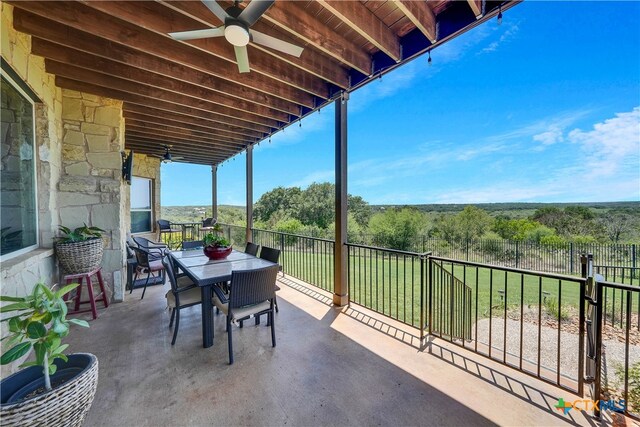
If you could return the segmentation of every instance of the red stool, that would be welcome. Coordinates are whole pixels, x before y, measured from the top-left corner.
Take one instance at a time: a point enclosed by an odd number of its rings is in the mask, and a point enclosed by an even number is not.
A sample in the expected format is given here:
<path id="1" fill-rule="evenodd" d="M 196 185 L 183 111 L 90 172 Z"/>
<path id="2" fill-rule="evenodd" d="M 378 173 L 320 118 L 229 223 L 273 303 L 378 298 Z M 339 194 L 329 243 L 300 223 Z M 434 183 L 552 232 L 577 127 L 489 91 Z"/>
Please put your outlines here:
<path id="1" fill-rule="evenodd" d="M 97 317 L 96 301 L 101 301 L 104 303 L 104 307 L 107 308 L 109 304 L 106 294 L 100 266 L 98 268 L 92 271 L 83 273 L 65 275 L 63 278 L 66 284 L 77 282 L 81 285 L 76 288 L 75 305 L 73 311 L 69 311 L 68 314 L 77 314 L 92 311 L 94 321 Z M 100 289 L 100 293 L 94 297 L 92 281 L 92 276 L 97 276 Z M 89 296 L 89 300 L 81 301 L 83 283 L 84 279 L 86 279 L 87 288 Z M 90 309 L 86 309 L 80 310 L 81 304 L 86 304 L 90 303 Z"/>

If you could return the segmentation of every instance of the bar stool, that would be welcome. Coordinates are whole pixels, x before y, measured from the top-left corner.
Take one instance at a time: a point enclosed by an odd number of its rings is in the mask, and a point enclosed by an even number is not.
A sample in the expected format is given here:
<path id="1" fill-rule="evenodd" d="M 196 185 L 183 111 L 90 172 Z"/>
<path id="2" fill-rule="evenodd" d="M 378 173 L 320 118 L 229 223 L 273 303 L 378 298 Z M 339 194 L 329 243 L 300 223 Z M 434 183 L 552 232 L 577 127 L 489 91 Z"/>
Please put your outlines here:
<path id="1" fill-rule="evenodd" d="M 69 311 L 68 314 L 77 314 L 92 311 L 94 321 L 97 317 L 96 301 L 102 301 L 106 309 L 109 305 L 101 272 L 101 266 L 96 269 L 88 272 L 73 274 L 68 274 L 63 277 L 63 281 L 67 284 L 77 282 L 81 285 L 76 288 L 74 311 Z M 94 296 L 92 280 L 92 276 L 96 276 L 97 278 L 100 289 L 100 293 Z M 89 299 L 85 301 L 81 301 L 82 295 L 82 288 L 84 283 L 86 282 Z M 86 304 L 90 304 L 90 308 L 81 310 L 80 308 L 81 304 Z"/>

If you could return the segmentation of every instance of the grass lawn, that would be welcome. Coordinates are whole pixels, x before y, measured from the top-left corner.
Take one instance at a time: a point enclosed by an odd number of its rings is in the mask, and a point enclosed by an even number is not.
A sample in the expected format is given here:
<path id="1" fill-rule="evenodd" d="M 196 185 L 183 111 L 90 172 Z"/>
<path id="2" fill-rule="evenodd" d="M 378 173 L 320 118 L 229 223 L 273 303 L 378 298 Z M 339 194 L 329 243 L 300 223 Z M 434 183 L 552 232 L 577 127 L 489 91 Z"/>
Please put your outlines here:
<path id="1" fill-rule="evenodd" d="M 352 301 L 418 328 L 420 324 L 420 301 L 422 288 L 426 307 L 428 299 L 428 262 L 424 262 L 423 278 L 421 282 L 421 260 L 414 256 L 353 248 L 349 260 L 349 290 Z M 561 317 L 576 315 L 580 299 L 580 283 L 571 279 L 541 278 L 534 273 L 530 274 L 506 272 L 485 267 L 468 267 L 447 263 L 443 269 L 471 287 L 471 315 L 474 320 L 477 306 L 477 319 L 504 314 L 505 308 L 510 311 L 519 311 L 520 306 L 535 308 L 539 305 L 550 315 L 558 317 L 558 300 Z M 333 244 L 308 240 L 288 245 L 281 257 L 284 272 L 328 291 L 333 290 Z M 605 296 L 605 303 L 609 312 L 615 306 L 618 313 L 625 301 L 622 296 L 622 292 L 609 290 Z M 440 277 L 434 268 L 434 309 L 437 309 Z M 633 311 L 638 311 L 639 294 L 633 298 Z M 637 285 L 638 279 L 626 278 L 625 283 Z M 278 247 L 277 242 L 260 242 Z"/>

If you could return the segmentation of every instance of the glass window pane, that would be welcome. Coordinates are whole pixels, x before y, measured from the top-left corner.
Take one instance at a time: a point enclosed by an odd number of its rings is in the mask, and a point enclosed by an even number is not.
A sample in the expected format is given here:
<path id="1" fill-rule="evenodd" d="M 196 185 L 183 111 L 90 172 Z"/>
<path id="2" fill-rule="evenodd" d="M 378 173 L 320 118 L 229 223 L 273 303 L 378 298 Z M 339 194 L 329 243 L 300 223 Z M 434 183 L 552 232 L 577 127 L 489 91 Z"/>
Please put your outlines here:
<path id="1" fill-rule="evenodd" d="M 131 209 L 151 209 L 151 197 L 150 186 L 151 180 L 143 178 L 136 177 L 132 177 L 131 190 Z"/>
<path id="2" fill-rule="evenodd" d="M 37 219 L 35 175 L 34 142 L 34 116 L 33 105 L 11 84 L 3 77 L 1 81 L 1 144 L 0 173 L 0 192 L 1 254 L 4 255 L 37 244 Z"/>
<path id="3" fill-rule="evenodd" d="M 147 232 L 151 231 L 151 211 L 131 211 L 131 233 Z"/>

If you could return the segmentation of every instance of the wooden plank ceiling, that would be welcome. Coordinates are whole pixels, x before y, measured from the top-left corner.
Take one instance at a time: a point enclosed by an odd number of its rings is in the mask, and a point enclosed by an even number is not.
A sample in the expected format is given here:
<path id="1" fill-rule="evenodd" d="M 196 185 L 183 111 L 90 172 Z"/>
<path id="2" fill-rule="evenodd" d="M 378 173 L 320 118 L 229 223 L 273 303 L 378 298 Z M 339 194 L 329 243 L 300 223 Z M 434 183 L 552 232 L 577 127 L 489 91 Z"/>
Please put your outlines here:
<path id="1" fill-rule="evenodd" d="M 343 91 L 350 91 L 441 44 L 518 3 L 480 0 L 457 1 L 385 0 L 352 1 L 334 0 L 302 1 L 276 1 L 251 28 L 305 48 L 299 59 L 253 43 L 248 48 L 251 72 L 239 74 L 233 48 L 223 37 L 185 41 L 174 40 L 167 33 L 221 26 L 222 22 L 200 1 L 7 1 L 14 6 L 14 28 L 32 36 L 32 53 L 44 57 L 47 71 L 55 75 L 57 86 L 124 100 L 125 148 L 148 154 L 164 154 L 164 145 L 171 145 L 173 154 L 187 162 L 210 165 L 220 163 L 332 101 Z M 232 6 L 231 2 L 220 1 L 222 8 Z"/>

